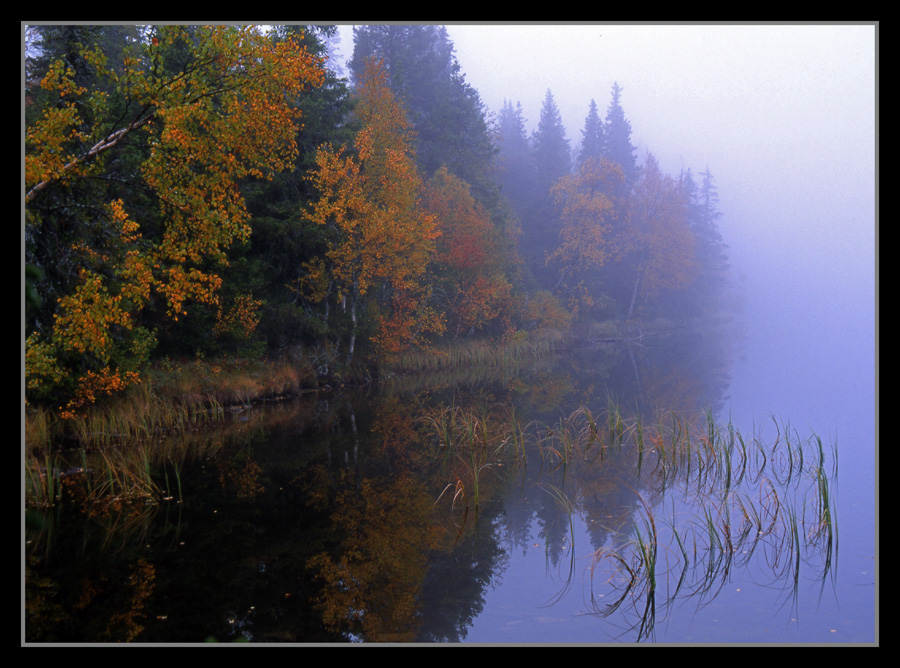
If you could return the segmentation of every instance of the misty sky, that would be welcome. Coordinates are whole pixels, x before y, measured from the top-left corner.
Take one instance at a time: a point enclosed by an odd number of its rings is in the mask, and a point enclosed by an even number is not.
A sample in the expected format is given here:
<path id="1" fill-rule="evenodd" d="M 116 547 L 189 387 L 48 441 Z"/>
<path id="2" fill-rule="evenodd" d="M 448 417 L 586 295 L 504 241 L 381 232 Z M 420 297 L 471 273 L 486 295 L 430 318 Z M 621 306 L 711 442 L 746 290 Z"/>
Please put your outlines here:
<path id="1" fill-rule="evenodd" d="M 640 153 L 651 150 L 672 175 L 689 166 L 696 174 L 709 166 L 719 186 L 723 229 L 737 256 L 740 248 L 771 254 L 771 259 L 812 267 L 828 258 L 839 264 L 841 272 L 859 273 L 860 264 L 874 266 L 875 72 L 875 25 L 452 25 L 448 31 L 467 81 L 478 90 L 488 110 L 497 112 L 505 99 L 521 103 L 531 130 L 536 125 L 546 89 L 552 90 L 573 148 L 577 147 L 591 98 L 605 114 L 614 80 L 623 88 L 622 103 Z M 352 53 L 352 30 L 343 26 L 341 50 L 348 58 Z"/>

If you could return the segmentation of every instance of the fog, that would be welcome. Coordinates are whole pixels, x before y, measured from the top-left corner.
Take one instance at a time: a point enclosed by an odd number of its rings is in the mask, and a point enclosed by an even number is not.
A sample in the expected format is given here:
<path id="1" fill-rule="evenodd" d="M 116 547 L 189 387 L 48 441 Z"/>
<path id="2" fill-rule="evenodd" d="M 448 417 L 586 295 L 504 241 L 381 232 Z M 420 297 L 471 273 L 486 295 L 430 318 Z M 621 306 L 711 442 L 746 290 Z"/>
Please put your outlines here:
<path id="1" fill-rule="evenodd" d="M 530 130 L 536 127 L 546 90 L 551 90 L 564 122 L 571 148 L 577 149 L 591 99 L 604 116 L 614 81 L 623 88 L 621 102 L 640 156 L 647 150 L 655 154 L 664 170 L 676 176 L 681 169 L 711 170 L 718 188 L 721 231 L 728 245 L 733 272 L 743 294 L 747 341 L 731 390 L 733 406 L 757 414 L 790 413 L 799 397 L 790 376 L 801 376 L 809 387 L 834 389 L 810 402 L 817 408 L 797 407 L 804 421 L 827 419 L 844 399 L 848 387 L 834 388 L 842 378 L 874 406 L 876 222 L 876 26 L 872 24 L 838 25 L 653 25 L 649 24 L 507 25 L 450 25 L 446 28 L 467 81 L 478 91 L 488 112 L 497 113 L 505 100 L 521 103 Z M 341 52 L 352 56 L 352 26 L 341 26 Z M 862 381 L 850 381 L 848 369 L 862 365 L 870 370 Z"/>

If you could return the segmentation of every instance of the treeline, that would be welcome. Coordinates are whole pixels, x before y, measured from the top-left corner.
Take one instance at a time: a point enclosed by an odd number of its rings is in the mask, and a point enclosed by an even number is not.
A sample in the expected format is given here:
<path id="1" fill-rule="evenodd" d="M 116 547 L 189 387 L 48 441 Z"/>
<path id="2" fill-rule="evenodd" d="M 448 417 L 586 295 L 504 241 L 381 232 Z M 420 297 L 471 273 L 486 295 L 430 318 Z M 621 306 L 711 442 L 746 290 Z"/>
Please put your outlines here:
<path id="1" fill-rule="evenodd" d="M 537 130 L 528 137 L 520 106 L 507 102 L 494 119 L 461 71 L 445 28 L 438 26 L 366 26 L 355 29 L 349 77 L 341 77 L 326 59 L 332 26 L 277 26 L 269 31 L 237 26 L 60 26 L 27 27 L 25 111 L 25 344 L 27 399 L 74 411 L 139 380 L 149 361 L 169 356 L 279 355 L 294 346 L 327 345 L 340 350 L 345 363 L 375 364 L 397 352 L 465 336 L 520 340 L 572 322 L 641 317 L 700 317 L 717 307 L 727 265 L 711 173 L 665 175 L 651 155 L 638 162 L 617 84 L 604 120 L 591 100 L 579 148 L 572 151 L 550 90 L 545 97 Z"/>

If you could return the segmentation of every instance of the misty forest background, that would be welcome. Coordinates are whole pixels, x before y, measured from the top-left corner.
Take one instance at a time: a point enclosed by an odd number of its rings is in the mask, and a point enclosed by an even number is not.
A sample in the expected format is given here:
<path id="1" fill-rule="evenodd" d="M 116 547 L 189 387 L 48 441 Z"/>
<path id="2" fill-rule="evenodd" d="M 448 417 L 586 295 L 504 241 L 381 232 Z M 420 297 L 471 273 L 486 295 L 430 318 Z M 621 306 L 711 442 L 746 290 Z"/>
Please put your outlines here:
<path id="1" fill-rule="evenodd" d="M 150 367 L 181 359 L 290 359 L 305 350 L 320 382 L 344 373 L 376 375 L 400 354 L 417 351 L 433 355 L 459 341 L 483 340 L 497 347 L 574 338 L 620 337 L 640 326 L 712 322 L 729 308 L 727 248 L 719 232 L 715 181 L 707 165 L 666 175 L 651 153 L 638 156 L 626 112 L 627 86 L 585 93 L 585 121 L 579 138 L 567 137 L 551 90 L 547 90 L 533 133 L 513 92 L 500 110 L 489 112 L 461 70 L 442 26 L 364 26 L 356 28 L 348 76 L 328 65 L 331 26 L 226 27 L 65 25 L 27 27 L 25 69 L 25 345 L 27 401 L 70 414 L 140 382 Z"/>

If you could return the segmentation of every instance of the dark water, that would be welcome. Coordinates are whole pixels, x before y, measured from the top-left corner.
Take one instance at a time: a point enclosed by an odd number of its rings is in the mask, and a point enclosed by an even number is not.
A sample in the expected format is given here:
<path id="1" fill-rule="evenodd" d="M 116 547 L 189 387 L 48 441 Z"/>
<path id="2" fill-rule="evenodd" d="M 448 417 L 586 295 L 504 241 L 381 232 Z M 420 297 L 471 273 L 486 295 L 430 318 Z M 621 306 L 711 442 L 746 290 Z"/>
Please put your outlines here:
<path id="1" fill-rule="evenodd" d="M 184 445 L 160 443 L 154 478 L 168 499 L 158 503 L 127 503 L 88 512 L 70 498 L 47 514 L 44 531 L 27 536 L 25 641 L 185 643 L 245 641 L 260 643 L 403 642 L 530 643 L 871 643 L 875 641 L 874 442 L 874 361 L 864 347 L 831 370 L 816 378 L 780 362 L 775 342 L 757 339 L 738 349 L 731 333 L 683 330 L 643 338 L 638 346 L 586 343 L 548 358 L 430 379 L 399 379 L 360 391 L 313 395 L 240 413 L 229 426 Z M 750 444 L 743 457 L 733 451 L 733 470 L 709 458 L 666 463 L 649 431 L 640 452 L 632 440 L 616 448 L 608 408 L 612 399 L 626 425 L 672 410 L 699 417 L 703 434 L 704 406 Z M 567 452 L 562 420 L 587 405 L 603 439 L 579 442 Z M 825 472 L 832 522 L 824 532 L 819 522 L 816 470 Z M 652 538 L 655 551 L 652 581 L 637 557 Z M 453 448 L 438 427 L 455 414 Z M 567 425 L 581 437 L 589 431 L 584 414 Z M 783 433 L 793 445 L 773 450 Z M 841 387 L 813 393 L 830 381 Z"/>

